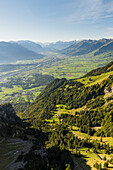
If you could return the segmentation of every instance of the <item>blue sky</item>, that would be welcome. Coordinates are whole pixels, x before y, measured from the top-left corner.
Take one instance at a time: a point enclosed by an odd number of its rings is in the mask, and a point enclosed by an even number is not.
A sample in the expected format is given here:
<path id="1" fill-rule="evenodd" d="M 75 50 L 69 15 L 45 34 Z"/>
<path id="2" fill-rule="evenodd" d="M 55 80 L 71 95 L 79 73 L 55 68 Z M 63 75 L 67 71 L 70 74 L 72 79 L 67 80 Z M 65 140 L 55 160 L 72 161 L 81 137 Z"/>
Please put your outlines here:
<path id="1" fill-rule="evenodd" d="M 52 42 L 60 40 L 67 41 L 78 39 L 92 39 L 109 38 L 113 38 L 113 0 L 0 0 L 0 41 L 17 40 L 30 40 L 38 42 Z"/>

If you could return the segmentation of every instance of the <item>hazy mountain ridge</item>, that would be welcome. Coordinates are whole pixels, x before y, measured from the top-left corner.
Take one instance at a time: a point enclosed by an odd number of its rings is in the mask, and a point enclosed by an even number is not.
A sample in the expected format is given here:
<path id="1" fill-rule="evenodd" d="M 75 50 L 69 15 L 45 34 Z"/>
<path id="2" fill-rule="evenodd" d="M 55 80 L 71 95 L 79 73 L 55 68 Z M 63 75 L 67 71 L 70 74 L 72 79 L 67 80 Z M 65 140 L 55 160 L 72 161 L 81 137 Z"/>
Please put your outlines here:
<path id="1" fill-rule="evenodd" d="M 0 61 L 1 63 L 5 63 L 14 62 L 18 60 L 26 60 L 35 59 L 39 59 L 45 56 L 41 54 L 37 54 L 36 52 L 29 50 L 26 48 L 16 43 L 2 42 L 0 42 Z"/>
<path id="2" fill-rule="evenodd" d="M 59 41 L 55 43 L 50 43 L 47 45 L 43 45 L 43 47 L 38 43 L 30 41 L 24 40 L 26 41 L 20 40 L 22 41 L 13 42 L 15 41 L 7 42 L 0 42 L 0 59 L 1 63 L 16 62 L 14 61 L 21 60 L 25 60 L 40 59 L 46 56 L 46 52 L 55 52 L 59 53 L 64 54 L 67 56 L 71 56 L 86 55 L 92 52 L 93 52 L 92 54 L 93 56 L 100 55 L 102 52 L 103 54 L 107 52 L 113 51 L 113 40 L 111 39 L 102 39 L 100 40 L 94 40 L 72 41 L 67 42 Z M 42 54 L 38 54 L 41 53 L 43 53 Z M 44 52 L 45 55 L 43 55 Z"/>
<path id="3" fill-rule="evenodd" d="M 97 52 L 94 53 L 94 55 L 97 55 L 105 52 L 112 51 L 113 51 L 113 40 L 105 44 L 101 47 L 99 48 Z"/>
<path id="4" fill-rule="evenodd" d="M 51 43 L 45 46 L 45 48 L 47 48 L 55 50 L 61 50 L 70 46 L 74 44 L 79 43 L 75 40 L 73 41 L 58 41 L 55 43 Z"/>
<path id="5" fill-rule="evenodd" d="M 18 43 L 18 44 L 28 49 L 37 53 L 41 52 L 45 51 L 44 50 L 41 45 L 35 42 L 27 40 L 24 41 L 23 39 L 23 41 L 21 40 L 16 42 Z"/>
<path id="6" fill-rule="evenodd" d="M 74 44 L 74 43 L 78 43 L 79 42 L 75 40 L 73 41 L 59 41 L 51 43 L 47 43 L 35 42 L 28 40 L 21 40 L 17 41 L 11 41 L 8 43 L 16 43 L 28 49 L 28 50 L 33 51 L 37 53 L 39 53 L 44 52 L 44 53 L 49 51 L 58 52 L 58 51 L 68 47 Z"/>
<path id="7" fill-rule="evenodd" d="M 103 47 L 102 49 L 104 48 L 104 46 L 104 45 L 108 43 L 109 45 L 109 46 L 106 46 L 106 49 L 103 50 L 103 52 L 106 52 L 111 50 L 112 52 L 112 48 L 110 48 L 112 46 L 112 42 L 113 40 L 111 39 L 103 39 L 99 40 L 86 40 L 80 41 L 80 42 L 76 44 L 76 43 L 71 46 L 68 47 L 68 48 L 61 50 L 62 55 L 63 54 L 72 56 L 81 55 L 87 54 L 96 50 L 98 51 L 100 48 L 101 47 Z M 95 55 L 100 53 L 97 52 L 97 54 L 95 51 Z M 111 45 L 110 47 L 110 43 Z M 102 52 L 102 50 L 101 51 Z"/>

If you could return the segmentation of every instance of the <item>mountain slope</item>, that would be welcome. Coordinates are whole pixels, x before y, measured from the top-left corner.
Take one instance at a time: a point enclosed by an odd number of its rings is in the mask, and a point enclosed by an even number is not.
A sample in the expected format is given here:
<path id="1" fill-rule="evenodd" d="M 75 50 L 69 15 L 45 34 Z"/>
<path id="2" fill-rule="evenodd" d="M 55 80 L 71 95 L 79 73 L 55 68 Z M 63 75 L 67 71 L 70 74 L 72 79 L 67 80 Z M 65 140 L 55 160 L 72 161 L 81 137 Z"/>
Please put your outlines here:
<path id="1" fill-rule="evenodd" d="M 49 93 L 47 93 L 43 95 L 39 98 L 38 98 L 26 109 L 25 114 L 32 115 L 30 116 L 36 115 L 40 117 L 44 117 L 46 118 L 50 116 L 50 111 L 54 109 L 56 105 L 61 104 L 65 105 L 71 109 L 74 108 L 79 108 L 83 106 L 87 103 L 87 101 L 93 98 L 93 96 L 98 97 L 96 96 L 100 95 L 104 93 L 104 86 L 96 85 L 90 87 L 90 86 L 86 88 L 84 84 L 74 80 L 68 80 L 70 81 L 66 81 L 62 86 L 58 88 L 54 91 Z"/>
<path id="2" fill-rule="evenodd" d="M 51 117 L 52 116 L 51 112 L 55 110 L 57 105 L 65 105 L 69 109 L 76 109 L 84 107 L 88 110 L 90 106 L 92 108 L 97 108 L 97 115 L 101 113 L 98 113 L 98 107 L 100 107 L 106 103 L 106 99 L 104 97 L 105 94 L 107 89 L 111 89 L 112 88 L 113 76 L 112 67 L 113 69 L 113 61 L 106 66 L 102 68 L 94 70 L 94 73 L 97 73 L 95 76 L 89 77 L 87 75 L 80 79 L 72 80 L 60 79 L 62 80 L 58 79 L 53 80 L 35 100 L 25 111 L 23 114 L 24 119 L 25 118 L 29 117 L 32 123 L 33 116 L 34 117 L 36 117 L 34 121 L 40 118 L 41 119 L 46 119 Z M 96 117 L 95 119 L 95 123 L 91 125 L 94 126 L 101 126 L 101 122 L 105 115 L 102 114 L 102 116 L 100 116 L 98 122 Z M 101 81 L 99 79 L 97 82 L 97 78 L 101 76 L 99 74 L 98 76 L 98 70 L 100 70 L 102 74 Z M 84 112 L 80 114 L 82 115 L 83 114 L 84 116 L 85 112 Z M 57 87 L 56 83 L 56 81 L 58 85 L 59 84 Z M 93 111 L 92 109 L 92 114 L 94 114 Z M 103 108 L 103 112 L 104 114 L 104 110 Z"/>
<path id="3" fill-rule="evenodd" d="M 44 50 L 41 45 L 31 41 L 26 41 L 28 40 L 24 41 L 20 40 L 22 41 L 17 41 L 18 44 L 28 49 L 37 53 L 44 51 Z"/>
<path id="4" fill-rule="evenodd" d="M 71 170 L 72 169 L 76 169 L 78 164 L 79 169 L 92 169 L 95 167 L 105 167 L 105 164 L 109 164 L 108 166 L 109 168 L 113 167 L 112 165 L 113 143 L 113 73 L 112 69 L 113 65 L 113 61 L 106 66 L 102 68 L 92 71 L 92 76 L 87 75 L 79 79 L 68 80 L 64 79 L 56 79 L 51 82 L 25 111 L 25 112 L 20 115 L 32 124 L 32 128 L 40 129 L 46 134 L 48 134 L 48 138 L 46 140 L 44 144 L 46 149 L 55 148 L 59 149 L 61 153 L 66 150 L 67 150 L 74 154 L 70 156 L 72 159 L 76 166 L 73 167 L 72 163 L 67 166 L 72 166 Z M 52 163 L 51 168 L 55 165 L 53 157 L 51 157 Z M 87 168 L 86 164 L 89 165 Z M 97 73 L 94 75 L 95 71 Z M 64 167 L 60 169 L 65 169 Z M 59 159 L 62 161 L 62 158 Z"/>
<path id="5" fill-rule="evenodd" d="M 6 104 L 0 105 L 0 136 L 5 137 L 15 136 L 19 136 L 21 132 L 21 128 L 19 128 L 19 126 L 21 127 L 23 123 L 22 122 L 22 121 L 16 114 L 11 104 L 7 103 Z"/>
<path id="6" fill-rule="evenodd" d="M 96 55 L 106 52 L 111 51 L 113 51 L 113 41 L 107 43 L 106 44 L 99 48 L 99 50 L 96 50 L 98 51 L 93 54 Z"/>
<path id="7" fill-rule="evenodd" d="M 98 49 L 104 45 L 105 44 L 112 42 L 112 40 L 110 39 L 103 39 L 101 40 L 84 40 L 76 44 L 76 43 L 71 46 L 70 46 L 67 48 L 62 50 L 61 53 L 64 54 L 72 56 L 81 55 L 87 54 Z"/>
<path id="8" fill-rule="evenodd" d="M 41 92 L 37 98 L 40 98 L 42 96 L 54 91 L 54 90 L 59 88 L 61 86 L 66 82 L 66 79 L 64 78 L 60 79 L 56 78 L 56 79 L 50 82 L 45 88 L 42 92 L 42 94 Z"/>
<path id="9" fill-rule="evenodd" d="M 35 59 L 39 59 L 45 56 L 42 56 L 44 55 L 38 54 L 32 51 L 27 49 L 28 48 L 23 47 L 20 45 L 16 43 L 10 43 L 4 42 L 0 42 L 0 61 L 1 63 L 5 63 L 14 62 L 18 60 L 26 60 Z"/>
<path id="10" fill-rule="evenodd" d="M 50 43 L 50 44 L 45 46 L 45 48 L 55 50 L 61 50 L 70 46 L 77 43 L 77 41 L 68 41 L 70 42 L 66 41 L 65 42 L 61 41 L 58 41 L 55 43 Z"/>

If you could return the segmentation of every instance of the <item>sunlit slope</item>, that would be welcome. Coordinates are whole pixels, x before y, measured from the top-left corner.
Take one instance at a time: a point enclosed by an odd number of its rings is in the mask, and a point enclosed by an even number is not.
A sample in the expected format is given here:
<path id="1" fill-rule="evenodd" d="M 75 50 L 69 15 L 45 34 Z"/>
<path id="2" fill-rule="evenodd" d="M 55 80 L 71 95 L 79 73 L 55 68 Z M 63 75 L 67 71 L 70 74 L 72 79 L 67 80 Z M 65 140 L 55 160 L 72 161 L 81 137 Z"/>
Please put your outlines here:
<path id="1" fill-rule="evenodd" d="M 42 93 L 36 99 L 26 110 L 24 114 L 25 115 L 33 116 L 33 115 L 41 117 L 46 116 L 44 117 L 49 117 L 50 113 L 51 110 L 54 109 L 57 104 L 64 104 L 68 106 L 66 107 L 73 108 L 79 108 L 87 104 L 88 101 L 101 95 L 104 95 L 104 91 L 107 86 L 110 86 L 112 83 L 112 79 L 113 71 L 111 71 L 110 70 L 112 70 L 112 62 L 105 67 L 104 68 L 105 70 L 102 74 L 94 76 L 84 76 L 83 78 L 79 79 L 65 80 L 67 79 L 57 79 L 53 80 L 52 84 L 50 83 Z M 109 70 L 109 71 L 108 73 L 105 69 Z M 56 86 L 56 81 L 58 85 L 59 84 L 60 85 Z M 54 90 L 49 90 L 52 89 Z"/>
<path id="2" fill-rule="evenodd" d="M 45 144 L 46 148 L 56 146 L 63 149 L 64 147 L 72 153 L 76 155 L 76 160 L 81 168 L 87 169 L 89 165 L 90 169 L 95 169 L 94 166 L 97 163 L 103 167 L 107 160 L 109 160 L 109 167 L 113 168 L 112 161 L 113 153 L 112 149 L 113 139 L 113 93 L 113 74 L 112 67 L 113 63 L 109 63 L 109 64 L 102 68 L 92 71 L 92 76 L 87 75 L 79 79 L 73 79 L 69 80 L 63 79 L 57 79 L 53 80 L 28 108 L 26 109 L 24 113 L 19 114 L 20 117 L 26 119 L 26 121 L 31 122 L 31 127 L 36 129 L 40 128 L 45 132 L 51 133 L 49 140 Z M 67 139 L 65 132 L 67 129 L 69 133 Z M 64 131 L 61 136 L 62 127 Z M 81 142 L 78 145 L 77 141 Z"/>

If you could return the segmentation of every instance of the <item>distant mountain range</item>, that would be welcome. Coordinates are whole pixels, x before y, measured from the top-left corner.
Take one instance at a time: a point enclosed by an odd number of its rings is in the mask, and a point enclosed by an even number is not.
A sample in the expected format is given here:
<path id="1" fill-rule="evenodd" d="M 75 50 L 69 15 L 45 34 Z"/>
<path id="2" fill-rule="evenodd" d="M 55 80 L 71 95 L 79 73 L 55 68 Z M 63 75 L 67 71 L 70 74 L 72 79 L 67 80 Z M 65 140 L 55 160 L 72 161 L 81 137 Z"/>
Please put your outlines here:
<path id="1" fill-rule="evenodd" d="M 18 44 L 28 49 L 37 53 L 44 51 L 43 47 L 39 44 L 28 40 L 23 41 L 22 39 L 21 41 L 17 41 Z"/>
<path id="2" fill-rule="evenodd" d="M 72 41 L 67 42 L 59 41 L 55 43 L 48 43 L 50 44 L 44 43 L 38 43 L 26 40 L 24 42 L 23 40 L 15 42 L 14 41 L 6 42 L 0 42 L 0 63 L 5 63 L 14 62 L 18 60 L 25 60 L 40 59 L 44 57 L 45 57 L 46 53 L 47 52 L 49 51 L 56 52 L 67 55 L 68 56 L 74 56 L 85 55 L 91 53 L 92 53 L 93 56 L 98 55 L 102 53 L 113 51 L 113 39 L 103 39 L 99 40 L 94 40 Z"/>
<path id="3" fill-rule="evenodd" d="M 113 51 L 113 39 L 103 39 L 99 40 L 84 40 L 77 43 L 75 43 L 67 48 L 66 48 L 62 50 L 61 49 L 61 53 L 66 55 L 73 56 L 82 55 L 87 54 L 91 52 L 94 52 L 94 55 L 96 55 L 104 52 Z"/>
<path id="4" fill-rule="evenodd" d="M 31 50 L 20 45 L 16 43 L 2 42 L 0 42 L 0 63 L 5 63 L 14 62 L 18 60 L 28 60 L 35 59 L 39 59 L 44 57 L 44 55 L 40 54 L 37 53 Z"/>
<path id="5" fill-rule="evenodd" d="M 60 50 L 64 48 L 66 48 L 76 42 L 76 41 L 65 42 L 59 41 L 55 43 L 51 43 L 47 45 L 43 44 L 42 46 L 38 43 L 27 40 L 22 40 L 14 42 L 16 41 L 4 42 L 0 42 L 0 63 L 6 63 L 15 62 L 19 60 L 25 60 L 40 59 L 46 56 L 42 54 L 40 54 L 41 52 L 54 51 L 52 52 Z"/>
<path id="6" fill-rule="evenodd" d="M 27 40 L 23 41 L 25 40 L 23 40 L 15 42 L 18 43 L 18 44 L 23 46 L 35 52 L 41 52 L 52 51 L 56 51 L 61 50 L 70 46 L 78 42 L 79 41 L 73 40 L 75 41 L 64 41 L 66 42 L 62 41 L 58 41 L 53 43 L 42 43 L 38 42 L 38 43 Z"/>
<path id="7" fill-rule="evenodd" d="M 45 46 L 46 50 L 48 47 L 48 49 L 55 50 L 61 50 L 70 46 L 74 44 L 77 44 L 77 41 L 75 40 L 73 41 L 68 41 L 70 42 L 66 41 L 65 42 L 61 41 L 57 41 L 56 43 L 51 43 Z"/>
<path id="8" fill-rule="evenodd" d="M 69 41 L 62 42 L 64 41 L 58 41 L 54 43 L 42 43 L 38 42 L 38 43 L 26 40 L 25 41 L 23 40 L 15 42 L 9 42 L 9 43 L 21 45 L 21 47 L 23 47 L 33 52 L 37 53 L 51 51 L 56 52 L 56 51 L 66 55 L 72 56 L 88 54 L 89 53 L 94 52 L 94 55 L 96 55 L 104 52 L 113 51 L 113 39 L 101 39 L 99 40 L 89 40 L 75 41 L 77 40 L 67 42 Z"/>

